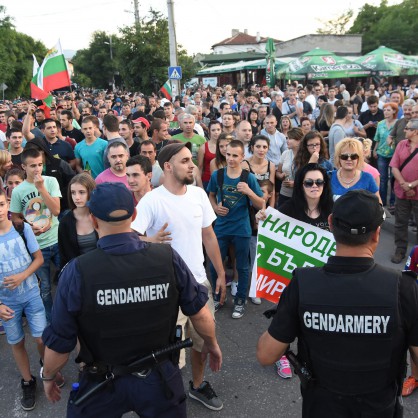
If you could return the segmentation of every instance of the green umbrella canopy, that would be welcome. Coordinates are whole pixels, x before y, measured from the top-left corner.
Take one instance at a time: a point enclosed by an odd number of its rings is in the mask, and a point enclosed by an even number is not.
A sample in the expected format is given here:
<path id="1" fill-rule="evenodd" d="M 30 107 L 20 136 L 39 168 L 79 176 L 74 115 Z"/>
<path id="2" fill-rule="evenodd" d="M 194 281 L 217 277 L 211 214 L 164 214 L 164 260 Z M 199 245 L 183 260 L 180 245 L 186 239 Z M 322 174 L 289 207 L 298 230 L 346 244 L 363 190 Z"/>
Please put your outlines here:
<path id="1" fill-rule="evenodd" d="M 275 83 L 275 50 L 276 50 L 273 39 L 272 38 L 268 38 L 266 45 L 266 81 L 268 86 L 270 87 L 274 87 Z"/>
<path id="2" fill-rule="evenodd" d="M 307 77 L 309 79 L 328 79 L 354 77 L 366 77 L 370 75 L 371 71 L 359 64 L 339 56 L 332 52 L 321 48 L 315 48 L 292 61 L 277 71 L 277 77 L 282 78 L 297 80 Z"/>
<path id="3" fill-rule="evenodd" d="M 355 60 L 355 62 L 371 70 L 373 74 L 381 76 L 418 75 L 418 61 L 415 59 L 390 48 L 381 45 L 380 47 Z"/>

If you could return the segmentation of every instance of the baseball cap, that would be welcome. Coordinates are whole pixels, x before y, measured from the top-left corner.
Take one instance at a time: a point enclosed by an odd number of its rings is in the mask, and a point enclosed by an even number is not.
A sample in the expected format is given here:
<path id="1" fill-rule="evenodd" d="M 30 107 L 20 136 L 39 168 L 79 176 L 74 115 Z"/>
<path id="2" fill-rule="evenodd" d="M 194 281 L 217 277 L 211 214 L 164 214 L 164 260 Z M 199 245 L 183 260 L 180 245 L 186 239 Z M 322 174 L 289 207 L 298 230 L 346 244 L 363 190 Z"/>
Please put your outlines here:
<path id="1" fill-rule="evenodd" d="M 348 192 L 340 197 L 334 204 L 332 215 L 333 224 L 339 228 L 354 235 L 359 235 L 376 230 L 383 222 L 386 216 L 383 208 L 375 194 L 365 190 L 354 190 Z"/>
<path id="2" fill-rule="evenodd" d="M 123 183 L 115 182 L 105 182 L 98 185 L 91 193 L 90 199 L 87 203 L 91 213 L 96 217 L 107 222 L 114 222 L 128 219 L 132 217 L 135 207 L 132 194 Z M 111 214 L 116 211 L 126 212 L 121 214 L 114 214 L 120 216 L 112 216 Z"/>
<path id="3" fill-rule="evenodd" d="M 147 130 L 150 128 L 150 124 L 148 120 L 146 118 L 142 117 L 138 117 L 137 119 L 132 120 L 132 123 L 137 124 L 135 123 L 140 123 L 142 122 L 145 126 Z"/>
<path id="4" fill-rule="evenodd" d="M 192 147 L 191 142 L 188 142 L 184 143 L 177 143 L 169 144 L 163 147 L 159 153 L 157 159 L 159 164 L 162 169 L 163 167 L 165 162 L 167 162 L 175 155 L 179 152 L 185 147 L 186 147 L 191 151 Z"/>

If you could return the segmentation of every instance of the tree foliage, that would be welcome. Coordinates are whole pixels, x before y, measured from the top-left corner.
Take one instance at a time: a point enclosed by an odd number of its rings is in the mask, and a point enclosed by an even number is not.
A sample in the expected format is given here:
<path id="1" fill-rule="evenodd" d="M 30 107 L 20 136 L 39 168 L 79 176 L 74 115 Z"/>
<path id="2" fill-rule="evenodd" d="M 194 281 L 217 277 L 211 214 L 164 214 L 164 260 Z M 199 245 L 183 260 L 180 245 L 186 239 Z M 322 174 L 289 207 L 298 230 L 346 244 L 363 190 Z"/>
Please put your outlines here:
<path id="1" fill-rule="evenodd" d="M 99 88 L 107 88 L 113 74 L 121 74 L 117 78 L 127 90 L 139 90 L 149 94 L 153 89 L 156 79 L 161 87 L 167 79 L 167 69 L 169 65 L 169 50 L 168 21 L 162 14 L 151 9 L 148 16 L 140 20 L 139 24 L 121 28 L 118 34 L 112 36 L 113 63 L 110 59 L 109 46 L 104 43 L 109 41 L 109 36 L 102 32 L 95 32 L 88 48 L 83 50 L 79 50 L 73 59 L 75 73 L 79 77 L 86 77 L 91 80 L 93 86 Z M 191 77 L 196 73 L 196 67 L 192 59 L 181 46 L 178 46 L 178 62 L 182 67 L 184 80 Z"/>
<path id="2" fill-rule="evenodd" d="M 12 98 L 22 96 L 29 96 L 29 87 L 32 76 L 33 61 L 32 52 L 37 57 L 38 61 L 42 61 L 47 51 L 46 47 L 39 41 L 34 40 L 32 37 L 16 31 L 12 22 L 12 18 L 6 14 L 6 8 L 0 5 L 0 83 L 5 83 L 8 87 L 5 93 L 5 97 Z"/>
<path id="3" fill-rule="evenodd" d="M 320 23 L 321 23 L 321 27 L 317 29 L 317 34 L 328 35 L 342 35 L 346 33 L 348 29 L 348 25 L 352 19 L 354 13 L 353 9 L 349 9 L 343 13 L 339 16 L 333 19 L 326 21 L 319 19 Z"/>
<path id="4" fill-rule="evenodd" d="M 378 7 L 366 4 L 361 8 L 353 24 L 348 33 L 353 34 L 358 33 L 363 35 L 363 53 L 366 53 L 382 45 L 395 49 L 406 54 L 418 54 L 418 46 L 415 38 L 418 31 L 418 0 L 405 0 L 401 3 L 397 5 L 388 6 L 387 1 L 383 0 Z"/>
<path id="5" fill-rule="evenodd" d="M 117 58 L 114 53 L 119 50 L 119 39 L 114 35 L 109 35 L 102 31 L 97 31 L 92 34 L 91 41 L 87 49 L 78 50 L 72 60 L 75 74 L 74 81 L 84 87 L 108 88 L 112 81 L 113 75 L 117 66 Z M 111 37 L 113 61 L 111 58 L 110 44 L 110 37 Z"/>

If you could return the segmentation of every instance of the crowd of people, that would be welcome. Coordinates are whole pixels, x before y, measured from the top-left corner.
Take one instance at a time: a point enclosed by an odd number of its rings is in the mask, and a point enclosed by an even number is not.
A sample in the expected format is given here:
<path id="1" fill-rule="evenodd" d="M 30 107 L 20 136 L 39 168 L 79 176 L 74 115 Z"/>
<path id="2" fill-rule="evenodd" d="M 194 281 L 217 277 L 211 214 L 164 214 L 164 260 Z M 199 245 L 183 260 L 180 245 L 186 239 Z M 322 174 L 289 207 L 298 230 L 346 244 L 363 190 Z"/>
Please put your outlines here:
<path id="1" fill-rule="evenodd" d="M 221 355 L 211 328 L 206 328 L 192 315 L 213 318 L 226 302 L 228 285 L 233 301 L 232 319 L 240 319 L 245 315 L 251 269 L 256 256 L 257 224 L 266 207 L 270 206 L 291 217 L 329 231 L 329 217 L 336 201 L 349 192 L 361 190 L 375 194 L 388 216 L 395 216 L 394 252 L 391 261 L 399 265 L 407 255 L 409 227 L 416 232 L 418 215 L 418 92 L 415 80 L 399 85 L 359 83 L 351 96 L 344 84 L 328 85 L 318 81 L 304 86 L 294 81 L 283 89 L 252 85 L 246 89 L 197 86 L 171 101 L 157 94 L 98 92 L 83 91 L 56 94 L 51 108 L 21 98 L 0 104 L 0 244 L 4 250 L 0 264 L 0 333 L 5 334 L 22 377 L 22 408 L 29 411 L 35 407 L 36 382 L 25 347 L 23 325 L 27 321 L 38 348 L 41 364 L 47 359 L 40 377 L 46 382 L 53 381 L 56 386 L 45 388 L 49 400 L 57 400 L 57 389 L 64 384 L 57 357 L 51 354 L 78 350 L 84 363 L 89 363 L 85 343 L 74 338 L 74 326 L 68 318 L 63 331 L 59 331 L 60 319 L 55 312 L 65 308 L 63 289 L 53 299 L 53 283 L 61 283 L 60 271 L 68 290 L 77 293 L 67 279 L 76 259 L 102 248 L 109 254 L 113 252 L 106 222 L 120 226 L 120 234 L 131 233 L 142 242 L 169 244 L 184 262 L 174 259 L 174 271 L 192 272 L 201 303 L 192 308 L 185 303 L 193 292 L 189 280 L 177 322 L 194 341 L 190 357 L 192 370 L 188 395 L 213 410 L 222 409 L 223 403 L 204 376 L 206 352 L 212 356 L 211 368 L 220 369 Z M 131 197 L 136 211 L 118 206 L 127 197 L 119 190 L 121 201 L 116 201 L 105 190 L 113 190 L 112 184 L 122 185 Z M 412 374 L 404 383 L 404 397 L 418 387 L 418 368 L 412 362 Z M 276 363 L 278 375 L 289 379 L 293 373 L 284 353 Z M 417 271 L 418 247 L 414 247 L 406 263 L 406 269 Z M 104 213 L 108 200 L 115 212 L 127 210 L 127 217 Z M 129 235 L 124 236 L 137 251 L 144 251 Z M 59 342 L 67 330 L 72 344 Z M 201 311 L 206 292 L 208 311 Z M 262 304 L 259 298 L 251 297 L 251 303 Z M 181 368 L 186 363 L 182 355 L 179 360 Z M 130 220 L 129 228 L 118 224 Z M 209 260 L 207 279 L 205 257 Z M 96 200 L 102 195 L 103 206 Z"/>

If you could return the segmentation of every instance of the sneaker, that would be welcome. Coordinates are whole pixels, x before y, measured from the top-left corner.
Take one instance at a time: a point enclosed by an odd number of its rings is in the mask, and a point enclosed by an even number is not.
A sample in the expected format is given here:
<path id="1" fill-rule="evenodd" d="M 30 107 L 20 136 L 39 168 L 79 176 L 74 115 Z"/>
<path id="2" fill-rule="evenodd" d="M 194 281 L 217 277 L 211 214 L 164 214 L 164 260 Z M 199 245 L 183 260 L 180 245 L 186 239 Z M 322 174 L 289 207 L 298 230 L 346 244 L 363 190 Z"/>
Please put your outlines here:
<path id="1" fill-rule="evenodd" d="M 0 322 L 0 335 L 4 335 L 5 334 L 5 330 L 3 325 L 1 321 Z"/>
<path id="2" fill-rule="evenodd" d="M 214 300 L 214 304 L 215 312 L 216 312 L 223 306 L 220 302 L 219 300 Z M 224 305 L 227 301 L 227 298 L 225 298 L 224 303 Z"/>
<path id="3" fill-rule="evenodd" d="M 413 376 L 409 376 L 404 382 L 403 384 L 402 395 L 404 397 L 411 395 L 414 390 L 418 388 L 418 382 Z"/>
<path id="4" fill-rule="evenodd" d="M 237 281 L 233 281 L 231 284 L 231 295 L 235 297 L 237 292 L 238 283 Z"/>
<path id="5" fill-rule="evenodd" d="M 397 251 L 392 257 L 391 260 L 392 263 L 397 264 L 401 263 L 404 258 L 405 258 L 405 254 Z"/>
<path id="6" fill-rule="evenodd" d="M 234 307 L 232 314 L 232 318 L 237 319 L 241 318 L 244 314 L 244 310 L 245 308 L 244 304 L 245 304 L 243 299 L 239 299 L 235 302 Z"/>
<path id="7" fill-rule="evenodd" d="M 260 305 L 262 303 L 261 298 L 255 297 L 251 297 L 250 300 L 251 300 L 253 304 Z"/>
<path id="8" fill-rule="evenodd" d="M 209 382 L 203 381 L 199 388 L 194 389 L 192 380 L 189 383 L 189 397 L 196 400 L 200 402 L 209 409 L 217 411 L 223 409 L 223 402 L 219 399 Z"/>
<path id="9" fill-rule="evenodd" d="M 292 377 L 292 373 L 289 362 L 286 356 L 282 356 L 279 361 L 276 362 L 277 372 L 279 376 L 285 379 L 291 378 Z"/>
<path id="10" fill-rule="evenodd" d="M 27 382 L 22 379 L 21 381 L 21 385 L 23 392 L 23 396 L 21 400 L 21 405 L 23 410 L 28 411 L 32 410 L 35 408 L 36 402 L 36 379 L 33 375 L 32 380 L 28 382 Z"/>

